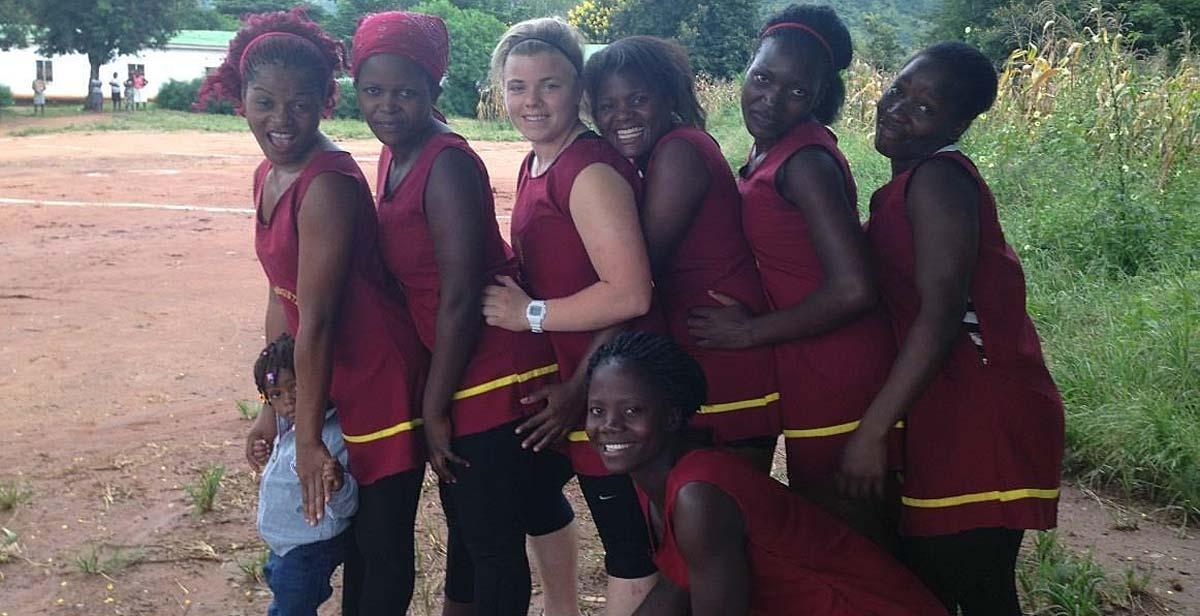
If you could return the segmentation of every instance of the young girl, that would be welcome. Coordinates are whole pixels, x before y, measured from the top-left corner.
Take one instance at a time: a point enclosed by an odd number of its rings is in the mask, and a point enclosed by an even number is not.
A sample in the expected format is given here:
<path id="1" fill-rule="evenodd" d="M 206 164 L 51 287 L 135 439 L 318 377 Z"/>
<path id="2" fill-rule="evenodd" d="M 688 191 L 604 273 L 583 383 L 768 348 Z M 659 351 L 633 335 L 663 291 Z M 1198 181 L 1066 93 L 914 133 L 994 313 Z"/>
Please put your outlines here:
<path id="1" fill-rule="evenodd" d="M 757 314 L 767 309 L 753 255 L 742 231 L 741 200 L 734 177 L 715 140 L 704 131 L 705 115 L 695 95 L 692 73 L 685 52 L 677 45 L 652 37 L 636 36 L 619 40 L 593 55 L 584 68 L 593 117 L 604 138 L 638 166 L 646 185 L 640 214 L 659 298 L 671 335 L 702 364 L 710 386 L 710 403 L 701 408 L 693 423 L 712 429 L 717 441 L 746 454 L 763 472 L 769 472 L 779 428 L 773 356 L 769 346 L 727 350 L 702 347 L 688 332 L 689 310 L 702 306 L 720 306 L 719 300 L 733 299 Z"/>
<path id="2" fill-rule="evenodd" d="M 650 559 L 633 486 L 628 476 L 609 474 L 581 430 L 584 415 L 583 368 L 590 351 L 623 324 L 648 312 L 653 288 L 637 213 L 638 180 L 636 170 L 607 142 L 587 129 L 579 118 L 582 93 L 582 51 L 579 34 L 562 20 L 546 18 L 517 23 L 503 37 L 492 55 L 493 72 L 504 91 L 506 109 L 514 126 L 531 142 L 532 151 L 521 165 L 511 235 L 529 295 L 508 276 L 486 290 L 483 310 L 488 324 L 514 331 L 546 332 L 553 347 L 563 384 L 547 386 L 525 399 L 529 403 L 546 401 L 546 407 L 518 428 L 526 437 L 523 445 L 539 450 L 554 445 L 569 432 L 569 455 L 605 547 L 605 564 L 609 577 L 606 610 L 610 616 L 629 615 L 652 584 L 655 568 Z"/>
<path id="3" fill-rule="evenodd" d="M 424 468 L 417 429 L 427 358 L 401 296 L 383 269 L 377 249 L 377 222 L 369 186 L 355 162 L 319 131 L 319 120 L 333 108 L 336 92 L 335 71 L 342 67 L 342 47 L 299 11 L 251 15 L 232 42 L 225 62 L 200 90 L 200 105 L 214 95 L 234 100 L 266 157 L 253 176 L 256 206 L 255 247 L 269 282 L 265 332 L 271 341 L 285 331 L 295 336 L 296 408 L 296 471 L 302 486 L 305 517 L 311 525 L 320 521 L 330 497 L 321 480 L 322 469 L 331 458 L 319 435 L 328 402 L 336 404 L 349 451 L 350 469 L 360 485 L 360 502 L 355 524 L 357 543 L 365 561 L 359 614 L 392 614 L 404 610 L 411 598 L 415 576 L 413 527 Z M 274 416 L 263 412 L 249 440 L 273 439 Z"/>
<path id="4" fill-rule="evenodd" d="M 857 214 L 855 186 L 848 163 L 826 125 L 834 120 L 845 98 L 841 71 L 849 65 L 852 51 L 849 32 L 830 7 L 795 4 L 770 18 L 761 32 L 759 46 L 747 73 L 741 99 L 744 121 L 755 142 L 748 161 L 739 174 L 745 232 L 758 263 L 770 309 L 759 313 L 729 299 L 727 308 L 697 308 L 691 331 L 706 344 L 723 348 L 743 348 L 775 344 L 789 480 L 794 489 L 869 527 L 869 513 L 834 500 L 834 478 L 844 445 L 885 376 L 892 354 L 890 330 L 877 305 L 867 251 Z"/>
<path id="5" fill-rule="evenodd" d="M 560 488 L 569 476 L 569 462 L 559 452 L 523 450 L 515 430 L 527 413 L 519 399 L 558 376 L 553 350 L 545 339 L 528 332 L 516 333 L 484 325 L 480 310 L 483 288 L 499 274 L 519 278 L 516 260 L 499 233 L 487 171 L 477 154 L 434 113 L 449 58 L 450 41 L 443 21 L 434 16 L 398 11 L 369 15 L 360 24 L 353 40 L 354 62 L 352 66 L 361 114 L 382 144 L 377 183 L 380 249 L 387 267 L 403 287 L 422 342 L 433 354 L 423 400 L 424 432 L 431 466 L 441 480 L 443 502 L 451 535 L 446 584 L 447 614 L 475 605 L 475 615 L 525 615 L 530 601 L 530 572 L 525 549 L 526 530 L 537 537 L 563 531 L 574 541 L 573 513 Z M 559 592 L 550 592 L 550 613 L 566 612 L 554 602 Z M 557 482 L 530 479 L 557 475 Z M 573 575 L 563 584 L 574 589 Z"/>
<path id="6" fill-rule="evenodd" d="M 698 363 L 669 338 L 638 332 L 622 334 L 595 353 L 588 366 L 588 435 L 607 467 L 614 472 L 629 473 L 637 484 L 662 578 L 638 611 L 638 615 L 745 616 L 929 616 L 946 615 L 934 597 L 899 563 L 836 519 L 728 451 L 701 447 L 686 423 L 705 401 L 706 381 Z"/>
<path id="7" fill-rule="evenodd" d="M 1023 529 L 1047 529 L 1055 525 L 1064 429 L 1061 400 L 1042 358 L 1038 336 L 1026 311 L 1023 269 L 1001 232 L 993 196 L 971 161 L 954 145 L 974 119 L 994 103 L 998 81 L 991 62 L 975 48 L 959 43 L 941 43 L 919 53 L 906 64 L 877 106 L 876 149 L 891 160 L 893 179 L 872 196 L 868 234 L 873 259 L 901 353 L 846 449 L 842 470 L 848 494 L 859 496 L 878 491 L 884 468 L 884 435 L 897 417 L 906 417 L 902 523 L 907 561 L 953 613 L 961 608 L 963 614 L 1020 614 L 1013 572 Z"/>
<path id="8" fill-rule="evenodd" d="M 254 449 L 256 468 L 262 468 L 257 519 L 258 531 L 271 550 L 264 570 L 267 582 L 273 593 L 269 614 L 315 614 L 319 606 L 331 596 L 330 577 L 344 559 L 351 521 L 357 506 L 357 485 L 344 469 L 349 459 L 335 409 L 326 410 L 321 429 L 321 439 L 333 457 L 323 468 L 322 479 L 331 498 L 327 505 L 326 516 L 315 526 L 308 525 L 300 513 L 302 505 L 301 487 L 298 478 L 292 469 L 295 462 L 296 436 L 293 428 L 295 415 L 296 383 L 293 359 L 294 340 L 285 332 L 261 352 L 254 366 L 254 379 L 264 403 L 275 417 L 277 433 L 274 443 L 269 447 L 265 441 L 257 442 Z"/>

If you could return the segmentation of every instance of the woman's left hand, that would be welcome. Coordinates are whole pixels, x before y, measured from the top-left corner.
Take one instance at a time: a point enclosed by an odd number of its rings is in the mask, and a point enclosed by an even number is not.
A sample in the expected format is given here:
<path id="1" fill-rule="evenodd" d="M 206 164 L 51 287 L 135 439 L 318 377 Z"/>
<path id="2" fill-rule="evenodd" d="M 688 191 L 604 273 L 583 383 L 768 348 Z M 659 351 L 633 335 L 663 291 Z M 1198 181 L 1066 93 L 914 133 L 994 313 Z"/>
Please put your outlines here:
<path id="1" fill-rule="evenodd" d="M 485 288 L 483 293 L 482 308 L 483 315 L 487 324 L 516 332 L 529 331 L 529 326 L 525 311 L 532 298 L 510 277 L 501 275 L 496 277 L 500 285 L 492 285 Z"/>
<path id="2" fill-rule="evenodd" d="M 692 310 L 687 322 L 689 332 L 700 347 L 727 349 L 742 349 L 754 346 L 752 330 L 752 323 L 754 316 L 749 309 L 732 297 L 716 291 L 709 291 L 709 296 L 723 305 L 719 307 L 697 307 Z"/>

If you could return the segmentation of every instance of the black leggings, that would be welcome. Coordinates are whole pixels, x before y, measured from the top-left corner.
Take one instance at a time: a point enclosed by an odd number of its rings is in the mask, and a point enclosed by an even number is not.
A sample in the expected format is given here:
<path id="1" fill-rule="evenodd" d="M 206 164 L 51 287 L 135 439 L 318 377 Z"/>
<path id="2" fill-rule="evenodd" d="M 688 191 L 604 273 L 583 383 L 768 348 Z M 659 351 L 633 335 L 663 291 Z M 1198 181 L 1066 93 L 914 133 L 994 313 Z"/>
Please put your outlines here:
<path id="1" fill-rule="evenodd" d="M 647 524 L 632 479 L 627 475 L 589 476 L 579 475 L 578 479 L 581 490 L 585 498 L 605 551 L 605 570 L 611 577 L 626 579 L 636 579 L 648 576 L 658 571 L 653 560 Z"/>
<path id="2" fill-rule="evenodd" d="M 1016 562 L 1024 530 L 985 527 L 951 535 L 924 537 L 905 537 L 902 541 L 903 560 L 942 602 L 950 614 L 957 614 L 960 607 L 964 616 L 1022 616 L 1016 589 L 1015 572 Z"/>
<path id="3" fill-rule="evenodd" d="M 516 422 L 481 433 L 455 438 L 452 445 L 455 453 L 469 462 L 470 466 L 455 466 L 453 470 L 458 483 L 440 485 L 440 492 L 448 526 L 448 555 L 445 593 L 448 599 L 462 603 L 474 603 L 477 616 L 524 616 L 528 610 L 531 586 L 530 569 L 525 548 L 525 535 L 542 535 L 561 529 L 573 520 L 574 514 L 561 489 L 570 476 L 569 462 L 560 454 L 548 451 L 537 453 L 520 447 L 520 437 L 515 432 Z"/>
<path id="4" fill-rule="evenodd" d="M 360 486 L 358 511 L 354 523 L 355 538 L 361 559 L 361 584 L 358 602 L 358 612 L 361 616 L 392 615 L 406 613 L 413 594 L 415 583 L 415 549 L 414 530 L 416 513 L 424 475 L 424 467 L 388 476 L 369 485 Z"/>

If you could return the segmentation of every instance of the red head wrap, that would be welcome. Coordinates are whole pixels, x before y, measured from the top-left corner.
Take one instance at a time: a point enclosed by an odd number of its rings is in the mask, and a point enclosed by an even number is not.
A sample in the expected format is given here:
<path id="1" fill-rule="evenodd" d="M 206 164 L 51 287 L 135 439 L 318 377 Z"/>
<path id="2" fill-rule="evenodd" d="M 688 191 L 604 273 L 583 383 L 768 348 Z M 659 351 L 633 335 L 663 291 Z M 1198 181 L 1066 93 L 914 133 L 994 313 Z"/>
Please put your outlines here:
<path id="1" fill-rule="evenodd" d="M 418 13 L 399 11 L 370 14 L 361 21 L 354 35 L 352 44 L 353 60 L 351 71 L 353 77 L 357 78 L 363 62 L 373 55 L 384 54 L 395 54 L 411 60 L 426 70 L 434 82 L 439 82 L 446 72 L 449 59 L 449 35 L 443 20 L 439 17 Z"/>

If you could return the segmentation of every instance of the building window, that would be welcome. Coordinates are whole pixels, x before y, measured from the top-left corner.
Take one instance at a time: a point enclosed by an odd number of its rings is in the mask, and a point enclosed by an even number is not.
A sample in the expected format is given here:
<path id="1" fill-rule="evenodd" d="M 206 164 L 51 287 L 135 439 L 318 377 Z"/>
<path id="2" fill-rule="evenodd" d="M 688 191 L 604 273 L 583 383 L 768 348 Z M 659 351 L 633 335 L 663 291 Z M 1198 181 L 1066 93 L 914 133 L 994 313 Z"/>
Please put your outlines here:
<path id="1" fill-rule="evenodd" d="M 36 60 L 36 78 L 44 81 L 48 83 L 53 81 L 53 63 L 49 60 Z"/>
<path id="2" fill-rule="evenodd" d="M 143 64 L 128 64 L 128 76 L 131 77 L 136 74 L 140 74 L 145 75 L 145 68 Z"/>

